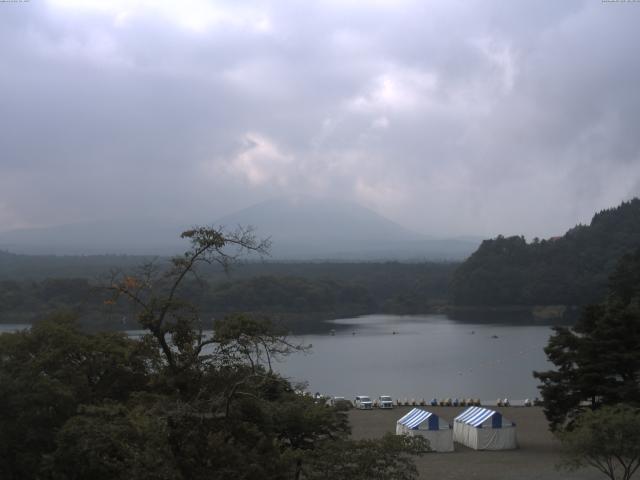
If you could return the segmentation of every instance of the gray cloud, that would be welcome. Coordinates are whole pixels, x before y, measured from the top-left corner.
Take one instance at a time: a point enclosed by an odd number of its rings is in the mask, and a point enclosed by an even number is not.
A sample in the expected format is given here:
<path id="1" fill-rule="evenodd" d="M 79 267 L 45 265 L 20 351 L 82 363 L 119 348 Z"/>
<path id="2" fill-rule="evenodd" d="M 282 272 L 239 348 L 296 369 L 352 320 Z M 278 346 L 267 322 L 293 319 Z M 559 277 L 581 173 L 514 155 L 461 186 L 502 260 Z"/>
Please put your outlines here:
<path id="1" fill-rule="evenodd" d="M 414 229 L 433 234 L 523 234 L 543 236 L 560 233 L 578 221 L 586 222 L 594 212 L 640 193 L 640 137 L 636 134 L 640 109 L 640 65 L 636 60 L 640 4 L 591 1 L 541 2 L 423 2 L 379 0 L 366 6 L 356 1 L 292 2 L 183 2 L 52 0 L 19 4 L 0 4 L 0 41 L 11 46 L 0 51 L 0 230 L 87 220 L 147 216 L 206 221 L 275 195 L 308 192 L 354 199 Z"/>

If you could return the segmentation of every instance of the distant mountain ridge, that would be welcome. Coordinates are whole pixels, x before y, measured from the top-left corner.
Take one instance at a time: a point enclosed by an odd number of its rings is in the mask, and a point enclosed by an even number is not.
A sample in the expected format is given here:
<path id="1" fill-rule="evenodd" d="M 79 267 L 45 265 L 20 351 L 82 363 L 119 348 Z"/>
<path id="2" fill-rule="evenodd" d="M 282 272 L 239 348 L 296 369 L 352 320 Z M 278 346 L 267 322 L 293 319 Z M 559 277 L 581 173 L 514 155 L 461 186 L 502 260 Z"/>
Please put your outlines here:
<path id="1" fill-rule="evenodd" d="M 479 248 L 456 270 L 452 283 L 453 302 L 459 305 L 583 305 L 601 301 L 606 293 L 608 278 L 621 257 L 636 250 L 640 245 L 640 199 L 635 198 L 616 207 L 596 213 L 589 226 L 577 225 L 561 237 L 527 243 L 523 237 L 500 237 L 482 242 Z"/>
<path id="2" fill-rule="evenodd" d="M 480 239 L 441 239 L 429 237 L 412 231 L 360 205 L 350 202 L 304 196 L 274 198 L 221 218 L 211 224 L 232 229 L 238 225 L 255 227 L 255 234 L 260 237 L 272 237 L 271 257 L 275 260 L 435 260 L 460 260 L 468 256 L 478 245 Z M 36 229 L 17 230 L 0 234 L 0 248 L 14 253 L 31 254 L 82 255 L 120 254 L 139 255 L 173 255 L 183 252 L 188 244 L 178 238 L 181 231 L 192 225 L 167 225 L 160 221 L 95 222 Z"/>
<path id="3" fill-rule="evenodd" d="M 275 235 L 291 243 L 304 242 L 314 244 L 324 243 L 328 240 L 343 241 L 347 232 L 360 242 L 376 244 L 397 241 L 419 241 L 424 237 L 356 203 L 322 199 L 305 196 L 291 196 L 275 198 L 249 207 L 219 219 L 217 223 L 230 226 L 234 224 L 252 225 L 260 232 L 266 232 L 270 235 Z"/>
<path id="4" fill-rule="evenodd" d="M 272 255 L 273 259 L 312 260 L 316 259 L 351 260 L 370 260 L 391 259 L 410 260 L 427 258 L 431 260 L 459 260 L 469 255 L 478 244 L 479 240 L 438 239 L 414 232 L 356 203 L 322 199 L 306 196 L 293 196 L 272 199 L 219 219 L 217 223 L 230 227 L 237 225 L 252 225 L 259 236 L 270 236 L 273 242 Z"/>

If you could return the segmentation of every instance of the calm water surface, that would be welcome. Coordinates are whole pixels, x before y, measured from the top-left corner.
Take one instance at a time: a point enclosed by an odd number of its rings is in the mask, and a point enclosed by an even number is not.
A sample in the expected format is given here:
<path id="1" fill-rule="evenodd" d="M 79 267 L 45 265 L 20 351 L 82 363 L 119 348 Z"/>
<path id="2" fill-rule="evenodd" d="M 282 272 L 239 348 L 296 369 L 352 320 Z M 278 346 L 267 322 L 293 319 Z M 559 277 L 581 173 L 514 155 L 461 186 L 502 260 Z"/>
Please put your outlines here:
<path id="1" fill-rule="evenodd" d="M 547 326 L 517 326 L 494 323 L 468 323 L 452 320 L 443 315 L 406 316 L 385 315 L 371 315 L 333 321 L 336 335 L 318 334 L 295 337 L 298 342 L 312 345 L 311 352 L 295 354 L 278 363 L 276 367 L 281 373 L 294 381 L 308 381 L 310 391 L 350 398 L 360 394 L 374 396 L 388 394 L 396 398 L 479 398 L 483 400 L 493 400 L 497 398 L 524 399 L 538 396 L 537 383 L 530 373 L 534 370 L 544 370 L 550 368 L 543 351 L 552 330 Z M 8 332 L 30 327 L 22 324 L 0 324 L 0 332 Z M 131 336 L 137 336 L 142 332 L 130 331 Z"/>
<path id="2" fill-rule="evenodd" d="M 470 397 L 488 400 L 499 398 L 521 399 L 539 397 L 536 380 L 532 376 L 532 370 L 544 370 L 550 367 L 543 350 L 552 331 L 549 326 L 515 326 L 489 323 L 475 324 L 451 320 L 444 315 L 406 316 L 384 315 L 371 315 L 355 318 L 335 320 L 335 335 L 309 335 L 296 337 L 301 343 L 312 344 L 311 354 L 294 354 L 278 365 L 279 371 L 291 379 L 309 381 L 309 391 L 348 397 L 364 394 L 376 397 L 381 394 L 388 394 L 396 398 L 421 398 Z"/>
<path id="3" fill-rule="evenodd" d="M 0 334 L 6 332 L 8 333 L 15 332 L 20 330 L 29 329 L 31 325 L 29 324 L 20 324 L 14 323 L 12 324 L 0 324 Z"/>

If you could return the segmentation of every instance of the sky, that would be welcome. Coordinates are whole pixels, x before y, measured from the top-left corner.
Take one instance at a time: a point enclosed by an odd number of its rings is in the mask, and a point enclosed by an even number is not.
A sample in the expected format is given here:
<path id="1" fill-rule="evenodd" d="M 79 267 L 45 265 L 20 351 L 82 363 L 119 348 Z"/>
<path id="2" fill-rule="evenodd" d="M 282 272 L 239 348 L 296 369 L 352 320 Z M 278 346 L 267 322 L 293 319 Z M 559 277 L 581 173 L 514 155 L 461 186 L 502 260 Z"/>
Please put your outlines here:
<path id="1" fill-rule="evenodd" d="M 434 235 L 523 235 L 545 237 L 561 234 L 578 222 L 589 222 L 594 212 L 640 195 L 640 2 L 596 0 L 530 1 L 334 0 L 302 1 L 109 0 L 35 0 L 0 4 L 0 231 L 87 221 L 152 218 L 170 221 L 208 221 L 276 196 L 305 194 L 355 201 L 417 231 Z"/>

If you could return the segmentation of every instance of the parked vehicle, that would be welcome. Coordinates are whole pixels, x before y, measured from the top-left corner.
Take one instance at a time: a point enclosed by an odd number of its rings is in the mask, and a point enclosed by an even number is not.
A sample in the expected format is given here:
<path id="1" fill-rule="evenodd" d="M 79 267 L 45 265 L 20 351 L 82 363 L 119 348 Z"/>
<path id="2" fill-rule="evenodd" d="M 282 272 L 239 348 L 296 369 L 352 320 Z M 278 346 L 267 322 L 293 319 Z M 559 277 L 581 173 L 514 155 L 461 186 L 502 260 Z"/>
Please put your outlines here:
<path id="1" fill-rule="evenodd" d="M 378 404 L 379 408 L 384 409 L 392 409 L 393 407 L 393 401 L 391 397 L 387 395 L 380 395 L 378 398 Z"/>
<path id="2" fill-rule="evenodd" d="M 370 397 L 366 396 L 356 396 L 355 399 L 355 408 L 360 409 L 372 409 L 373 405 L 372 401 L 371 401 Z"/>
<path id="3" fill-rule="evenodd" d="M 328 406 L 337 407 L 341 409 L 347 410 L 353 407 L 353 405 L 351 401 L 344 398 L 345 397 L 338 396 L 334 396 L 330 398 L 329 398 L 326 403 Z"/>

